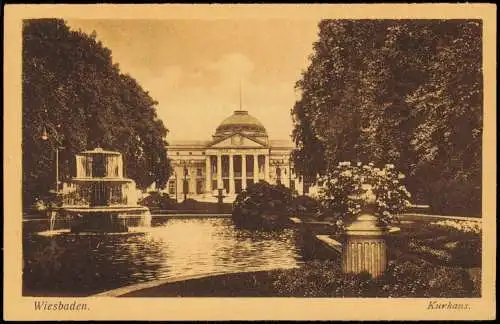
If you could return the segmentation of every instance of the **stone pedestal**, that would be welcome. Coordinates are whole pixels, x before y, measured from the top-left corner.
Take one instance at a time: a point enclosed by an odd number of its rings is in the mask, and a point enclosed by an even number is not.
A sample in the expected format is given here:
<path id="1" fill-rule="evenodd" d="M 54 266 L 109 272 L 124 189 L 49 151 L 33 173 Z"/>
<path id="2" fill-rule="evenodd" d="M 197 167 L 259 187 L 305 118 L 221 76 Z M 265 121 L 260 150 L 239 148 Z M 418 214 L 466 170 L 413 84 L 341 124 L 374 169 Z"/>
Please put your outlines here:
<path id="1" fill-rule="evenodd" d="M 387 250 L 385 238 L 387 232 L 385 228 L 378 226 L 376 217 L 367 213 L 359 216 L 357 220 L 347 227 L 345 244 L 343 248 L 342 265 L 343 271 L 347 273 L 359 273 L 365 271 L 369 273 L 374 277 L 380 276 L 386 268 L 387 262 Z"/>

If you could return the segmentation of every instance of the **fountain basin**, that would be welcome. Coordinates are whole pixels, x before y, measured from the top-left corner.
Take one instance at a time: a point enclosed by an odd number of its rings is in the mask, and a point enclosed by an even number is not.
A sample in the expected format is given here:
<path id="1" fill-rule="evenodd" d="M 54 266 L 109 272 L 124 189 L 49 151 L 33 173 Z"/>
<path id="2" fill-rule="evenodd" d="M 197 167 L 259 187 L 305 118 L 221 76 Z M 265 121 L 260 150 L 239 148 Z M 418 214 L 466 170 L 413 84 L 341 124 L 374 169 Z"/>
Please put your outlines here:
<path id="1" fill-rule="evenodd" d="M 80 208 L 70 208 L 65 210 L 75 215 L 73 223 L 71 227 L 71 232 L 75 233 L 86 232 L 112 232 L 116 233 L 129 231 L 129 227 L 151 227 L 151 215 L 148 208 L 139 206 L 134 206 L 132 207 L 124 207 Z"/>

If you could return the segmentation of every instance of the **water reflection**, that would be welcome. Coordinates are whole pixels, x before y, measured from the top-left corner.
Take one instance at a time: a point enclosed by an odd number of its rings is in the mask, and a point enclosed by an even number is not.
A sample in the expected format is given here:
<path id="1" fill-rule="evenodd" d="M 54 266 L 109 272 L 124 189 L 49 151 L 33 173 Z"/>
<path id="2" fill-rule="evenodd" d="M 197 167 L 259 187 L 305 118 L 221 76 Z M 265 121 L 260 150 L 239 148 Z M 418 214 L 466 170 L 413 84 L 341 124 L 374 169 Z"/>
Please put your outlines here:
<path id="1" fill-rule="evenodd" d="M 158 279 L 165 279 L 179 276 L 217 272 L 229 272 L 248 271 L 295 267 L 302 262 L 301 251 L 297 233 L 293 230 L 286 230 L 282 233 L 254 232 L 236 229 L 229 218 L 208 218 L 172 219 L 161 218 L 153 220 L 153 227 L 146 229 L 135 229 L 135 232 L 117 235 L 80 235 L 67 233 L 51 236 L 38 235 L 40 231 L 48 230 L 48 224 L 39 222 L 24 222 L 24 272 L 23 277 L 24 295 L 64 296 L 79 295 L 83 296 L 129 284 Z M 66 224 L 56 224 L 56 228 L 62 229 Z"/>

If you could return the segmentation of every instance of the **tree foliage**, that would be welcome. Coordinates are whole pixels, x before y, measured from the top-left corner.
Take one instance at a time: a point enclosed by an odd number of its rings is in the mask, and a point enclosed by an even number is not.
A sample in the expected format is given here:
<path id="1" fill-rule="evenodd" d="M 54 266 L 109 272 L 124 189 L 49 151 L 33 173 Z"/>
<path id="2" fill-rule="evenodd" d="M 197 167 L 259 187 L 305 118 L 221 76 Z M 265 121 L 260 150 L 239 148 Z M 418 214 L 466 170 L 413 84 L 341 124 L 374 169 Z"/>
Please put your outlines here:
<path id="1" fill-rule="evenodd" d="M 315 43 L 309 66 L 296 85 L 302 95 L 292 110 L 294 125 L 293 135 L 298 148 L 293 154 L 296 170 L 305 176 L 325 175 L 341 161 L 356 161 L 379 164 L 392 163 L 408 176 L 408 185 L 418 200 L 431 203 L 440 212 L 480 212 L 481 190 L 482 80 L 481 21 L 470 20 L 324 20 L 319 23 L 319 38 Z M 447 195 L 440 195 L 445 190 Z"/>
<path id="2" fill-rule="evenodd" d="M 99 146 L 105 149 L 117 150 L 124 154 L 124 165 L 126 176 L 135 180 L 140 189 L 156 182 L 159 187 L 164 186 L 170 171 L 166 151 L 165 137 L 168 131 L 157 117 L 156 108 L 157 102 L 129 75 L 121 73 L 118 64 L 113 63 L 111 51 L 96 39 L 96 34 L 88 35 L 80 31 L 71 30 L 63 20 L 57 19 L 24 20 L 23 31 L 22 103 L 23 123 L 23 182 L 24 202 L 30 204 L 35 196 L 42 196 L 55 186 L 55 148 L 60 146 L 60 180 L 66 180 L 75 174 L 74 156 L 77 152 Z M 48 135 L 48 141 L 40 140 L 44 129 Z"/>

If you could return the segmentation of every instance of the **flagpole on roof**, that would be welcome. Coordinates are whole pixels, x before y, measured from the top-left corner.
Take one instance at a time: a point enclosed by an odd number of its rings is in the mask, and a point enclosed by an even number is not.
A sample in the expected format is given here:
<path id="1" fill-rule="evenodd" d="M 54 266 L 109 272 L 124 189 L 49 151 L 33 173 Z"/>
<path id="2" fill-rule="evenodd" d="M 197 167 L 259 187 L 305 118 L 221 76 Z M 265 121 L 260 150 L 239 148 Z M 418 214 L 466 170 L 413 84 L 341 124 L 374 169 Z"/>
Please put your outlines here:
<path id="1" fill-rule="evenodd" d="M 242 110 L 242 82 L 240 78 L 239 89 L 239 110 Z"/>

